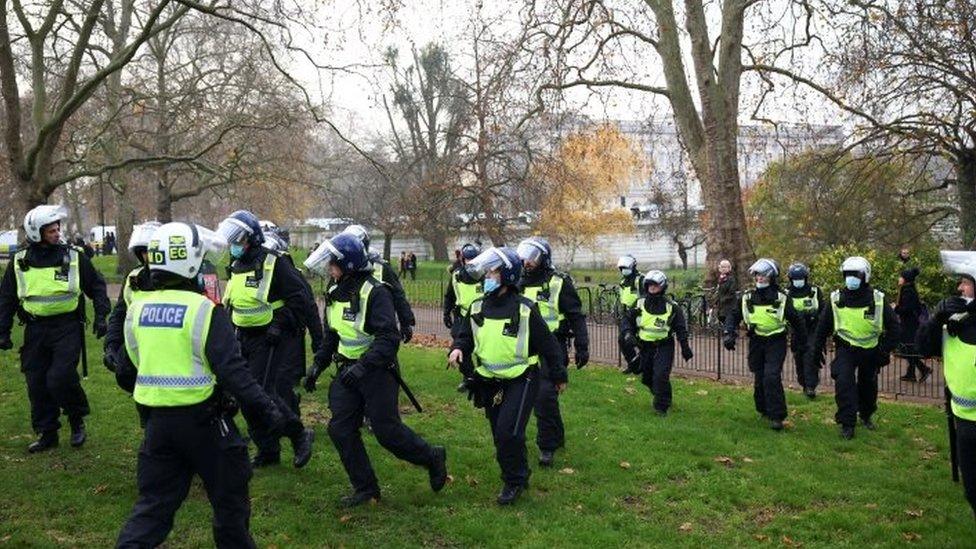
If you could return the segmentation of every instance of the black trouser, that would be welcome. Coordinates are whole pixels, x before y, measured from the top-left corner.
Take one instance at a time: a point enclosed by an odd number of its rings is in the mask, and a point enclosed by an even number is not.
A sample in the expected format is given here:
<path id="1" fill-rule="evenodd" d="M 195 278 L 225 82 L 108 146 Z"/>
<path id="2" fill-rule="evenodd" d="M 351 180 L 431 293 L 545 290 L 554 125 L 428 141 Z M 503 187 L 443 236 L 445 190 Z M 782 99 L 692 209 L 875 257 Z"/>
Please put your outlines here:
<path id="1" fill-rule="evenodd" d="M 976 513 L 976 422 L 955 417 L 956 428 L 957 456 L 966 499 L 969 503 L 975 515 Z"/>
<path id="2" fill-rule="evenodd" d="M 378 442 L 398 458 L 416 465 L 428 466 L 432 459 L 432 447 L 401 421 L 398 408 L 399 386 L 389 369 L 370 369 L 354 387 L 347 386 L 337 378 L 332 381 L 329 391 L 329 405 L 332 415 L 328 427 L 328 433 L 336 448 L 355 491 L 379 491 L 378 482 L 361 438 L 361 429 L 365 415 Z"/>
<path id="3" fill-rule="evenodd" d="M 119 536 L 117 546 L 145 548 L 160 546 L 172 529 L 174 515 L 186 497 L 194 474 L 201 478 L 213 511 L 213 536 L 217 547 L 235 548 L 256 547 L 249 531 L 250 505 L 248 486 L 252 474 L 246 446 L 231 419 L 218 419 L 198 406 L 176 410 L 154 409 L 149 411 L 144 438 L 138 457 L 137 476 L 139 495 L 131 514 Z"/>
<path id="4" fill-rule="evenodd" d="M 625 361 L 628 366 L 633 362 L 637 355 L 636 347 L 626 345 L 624 341 L 624 334 L 620 331 L 617 341 L 619 350 Z"/>
<path id="5" fill-rule="evenodd" d="M 538 393 L 535 402 L 534 411 L 537 421 L 537 435 L 536 442 L 541 451 L 554 451 L 565 444 L 565 431 L 558 400 L 559 392 L 544 370 L 540 380 Z M 564 366 L 568 366 L 568 339 L 557 336 L 560 346 Z"/>
<path id="6" fill-rule="evenodd" d="M 672 388 L 670 380 L 670 376 L 673 364 L 675 347 L 673 338 L 669 338 L 657 344 L 645 342 L 640 342 L 640 364 L 642 375 L 641 382 L 650 389 L 653 396 L 653 406 L 655 410 L 666 411 L 670 408 L 672 400 Z"/>
<path id="7" fill-rule="evenodd" d="M 906 360 L 908 365 L 905 375 L 914 378 L 917 369 L 920 373 L 926 371 L 927 367 L 920 358 L 916 350 L 914 343 L 905 343 L 899 346 L 899 351 L 898 356 L 900 356 Z"/>
<path id="8" fill-rule="evenodd" d="M 831 365 L 831 376 L 835 381 L 835 398 L 837 405 L 836 422 L 842 426 L 854 427 L 858 414 L 863 419 L 869 419 L 877 409 L 878 375 L 877 353 L 876 348 L 865 349 L 857 348 L 844 344 L 837 344 L 835 357 Z"/>
<path id="9" fill-rule="evenodd" d="M 90 412 L 88 400 L 82 387 L 77 369 L 83 342 L 83 327 L 79 318 L 73 314 L 54 318 L 27 321 L 24 332 L 24 345 L 20 348 L 21 368 L 25 376 L 31 408 L 32 428 L 39 433 L 57 431 L 60 426 L 59 418 L 62 410 L 72 424 L 80 423 Z"/>
<path id="10" fill-rule="evenodd" d="M 263 330 L 249 329 L 240 333 L 242 354 L 248 363 L 249 369 L 254 378 L 275 401 L 286 420 L 285 426 L 280 435 L 268 429 L 260 417 L 254 417 L 252 413 L 243 413 L 248 425 L 248 434 L 255 444 L 259 454 L 266 456 L 274 456 L 280 453 L 280 436 L 284 435 L 293 438 L 301 435 L 304 427 L 298 414 L 298 397 L 294 390 L 295 382 L 293 373 L 287 370 L 287 366 L 294 364 L 304 342 L 299 340 L 294 334 L 286 335 L 273 347 L 268 344 Z"/>
<path id="11" fill-rule="evenodd" d="M 819 357 L 811 364 L 806 364 L 806 349 L 800 346 L 798 334 L 791 333 L 790 340 L 790 345 L 797 377 L 797 381 L 802 388 L 816 389 L 820 381 L 820 370 L 821 366 Z M 812 341 L 816 330 L 817 320 L 817 316 L 805 315 L 803 324 L 806 329 L 806 342 Z"/>
<path id="12" fill-rule="evenodd" d="M 750 335 L 748 354 L 748 365 L 754 376 L 754 399 L 756 411 L 772 420 L 784 420 L 787 416 L 787 408 L 782 381 L 782 373 L 787 347 L 786 336 L 785 332 L 780 334 L 768 337 Z"/>
<path id="13" fill-rule="evenodd" d="M 500 467 L 502 481 L 510 485 L 527 485 L 531 471 L 528 466 L 525 432 L 529 418 L 539 387 L 539 372 L 531 369 L 527 374 L 514 379 L 495 383 L 488 381 L 492 397 L 485 409 L 486 415 L 490 423 L 496 452 L 496 459 Z M 500 403 L 495 406 L 493 395 L 500 391 L 502 395 Z M 523 395 L 525 403 L 522 408 Z M 521 406 L 522 414 L 518 413 Z"/>

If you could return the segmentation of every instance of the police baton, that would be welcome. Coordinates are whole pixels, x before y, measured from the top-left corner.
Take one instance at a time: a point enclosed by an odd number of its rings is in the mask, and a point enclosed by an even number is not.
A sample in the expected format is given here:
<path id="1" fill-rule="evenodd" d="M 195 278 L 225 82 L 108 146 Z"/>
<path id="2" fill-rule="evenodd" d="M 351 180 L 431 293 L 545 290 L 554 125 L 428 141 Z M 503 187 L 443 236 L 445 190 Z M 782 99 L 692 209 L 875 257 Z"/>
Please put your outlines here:
<path id="1" fill-rule="evenodd" d="M 525 383 L 521 397 L 519 406 L 513 429 L 513 437 L 518 437 L 519 428 L 521 421 L 521 417 L 524 413 L 526 404 L 528 391 L 532 381 L 532 375 L 530 371 L 525 378 Z"/>
<path id="2" fill-rule="evenodd" d="M 88 379 L 88 366 L 86 338 L 85 323 L 83 319 L 79 324 L 79 328 L 81 339 L 81 355 L 82 373 L 83 379 Z"/>
<path id="3" fill-rule="evenodd" d="M 270 372 L 272 367 L 272 363 L 276 349 L 277 345 L 270 345 L 268 351 L 268 356 L 264 373 L 262 387 L 267 393 L 268 391 L 268 383 Z"/>
<path id="4" fill-rule="evenodd" d="M 953 415 L 951 408 L 951 394 L 947 386 L 944 390 L 945 396 L 945 410 L 946 414 L 949 439 L 950 459 L 952 480 L 959 483 L 959 470 L 956 428 Z"/>
<path id="5" fill-rule="evenodd" d="M 402 389 L 418 413 L 422 413 L 423 409 L 418 401 L 399 373 L 399 367 L 400 369 L 398 358 L 395 358 L 391 372 L 395 380 Z"/>

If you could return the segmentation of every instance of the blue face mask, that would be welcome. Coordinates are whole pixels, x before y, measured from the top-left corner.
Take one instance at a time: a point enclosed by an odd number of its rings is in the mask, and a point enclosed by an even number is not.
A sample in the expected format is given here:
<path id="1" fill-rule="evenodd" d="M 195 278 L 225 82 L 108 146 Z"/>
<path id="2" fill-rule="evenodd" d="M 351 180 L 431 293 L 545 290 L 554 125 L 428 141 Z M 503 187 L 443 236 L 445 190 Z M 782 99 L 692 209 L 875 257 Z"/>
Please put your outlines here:
<path id="1" fill-rule="evenodd" d="M 796 280 L 792 280 L 792 284 L 794 288 L 802 288 L 806 285 L 806 281 L 803 279 L 800 279 Z"/>
<path id="2" fill-rule="evenodd" d="M 627 268 L 621 268 L 620 270 L 622 275 L 626 277 L 629 276 L 633 273 L 633 269 Z"/>
<path id="3" fill-rule="evenodd" d="M 498 289 L 501 285 L 499 281 L 493 278 L 486 278 L 484 281 L 484 293 L 488 294 L 492 293 Z"/>
<path id="4" fill-rule="evenodd" d="M 860 288 L 861 284 L 861 279 L 856 276 L 846 276 L 845 279 L 845 284 L 848 290 L 856 290 Z"/>
<path id="5" fill-rule="evenodd" d="M 244 246 L 241 244 L 231 244 L 229 248 L 231 257 L 236 258 L 241 258 L 244 254 Z"/>

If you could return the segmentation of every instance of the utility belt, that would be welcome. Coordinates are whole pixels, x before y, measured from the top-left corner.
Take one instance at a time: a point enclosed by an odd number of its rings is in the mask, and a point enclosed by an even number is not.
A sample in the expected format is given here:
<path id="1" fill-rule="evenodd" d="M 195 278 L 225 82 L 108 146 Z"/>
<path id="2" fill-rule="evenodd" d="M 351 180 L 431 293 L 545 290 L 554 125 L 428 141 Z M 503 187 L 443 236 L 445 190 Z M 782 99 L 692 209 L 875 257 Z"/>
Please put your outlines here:
<path id="1" fill-rule="evenodd" d="M 223 419 L 233 418 L 239 410 L 239 405 L 233 397 L 216 387 L 213 394 L 203 402 L 191 405 L 164 407 L 154 407 L 144 406 L 146 418 L 159 417 L 184 417 L 194 419 L 197 424 L 204 424 Z"/>
<path id="2" fill-rule="evenodd" d="M 71 321 L 72 322 L 83 321 L 84 319 L 77 310 L 66 313 L 48 316 L 37 316 L 29 313 L 21 308 L 18 308 L 17 313 L 18 318 L 21 324 L 39 323 L 44 324 L 51 324 Z"/>
<path id="3" fill-rule="evenodd" d="M 506 386 L 524 379 L 528 376 L 538 376 L 538 367 L 534 365 L 528 368 L 522 374 L 515 378 L 507 379 L 487 378 L 475 373 L 464 379 L 464 385 L 468 392 L 468 397 L 476 408 L 483 409 L 493 406 L 500 405 L 504 394 L 504 390 Z"/>

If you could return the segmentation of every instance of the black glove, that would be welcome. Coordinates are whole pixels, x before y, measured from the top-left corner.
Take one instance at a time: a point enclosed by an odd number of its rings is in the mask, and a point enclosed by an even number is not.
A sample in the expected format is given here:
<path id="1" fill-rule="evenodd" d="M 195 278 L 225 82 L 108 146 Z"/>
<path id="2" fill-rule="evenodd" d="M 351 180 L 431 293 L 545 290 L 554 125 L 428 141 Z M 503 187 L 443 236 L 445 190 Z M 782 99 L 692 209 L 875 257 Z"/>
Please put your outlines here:
<path id="1" fill-rule="evenodd" d="M 736 338 L 734 334 L 729 334 L 724 337 L 723 341 L 723 345 L 726 350 L 733 351 L 736 349 Z"/>
<path id="2" fill-rule="evenodd" d="M 310 393 L 315 391 L 317 380 L 322 373 L 329 367 L 329 363 L 316 356 L 313 360 L 312 366 L 309 370 L 305 377 L 304 386 L 305 390 Z"/>
<path id="3" fill-rule="evenodd" d="M 876 351 L 876 356 L 877 364 L 879 368 L 886 366 L 890 364 L 890 352 L 877 347 L 875 353 Z"/>
<path id="4" fill-rule="evenodd" d="M 268 325 L 265 336 L 265 340 L 269 346 L 276 346 L 281 341 L 281 337 L 282 333 L 280 326 L 274 323 Z"/>
<path id="5" fill-rule="evenodd" d="M 0 350 L 9 350 L 13 348 L 13 344 L 9 334 L 4 335 L 0 336 Z"/>
<path id="6" fill-rule="evenodd" d="M 107 323 L 105 317 L 99 317 L 94 320 L 93 325 L 93 334 L 99 339 L 103 338 L 107 333 Z"/>
<path id="7" fill-rule="evenodd" d="M 627 362 L 627 367 L 624 372 L 626 374 L 637 374 L 641 373 L 640 356 L 638 355 L 632 360 Z"/>
<path id="8" fill-rule="evenodd" d="M 589 362 L 589 352 L 588 348 L 577 348 L 575 354 L 575 363 L 578 370 L 586 366 Z"/>
<path id="9" fill-rule="evenodd" d="M 453 325 L 453 315 L 449 312 L 445 312 L 443 316 L 443 322 L 446 328 L 451 329 L 452 329 Z"/>
<path id="10" fill-rule="evenodd" d="M 339 381 L 349 387 L 355 387 L 364 376 L 366 373 L 366 367 L 360 362 L 356 362 L 342 369 L 339 375 Z"/>
<path id="11" fill-rule="evenodd" d="M 624 335 L 623 342 L 625 346 L 629 347 L 633 347 L 637 345 L 637 338 L 631 333 L 629 332 Z"/>
<path id="12" fill-rule="evenodd" d="M 683 359 L 687 362 L 693 358 L 694 354 L 690 346 L 685 342 L 681 347 L 681 355 Z"/>
<path id="13" fill-rule="evenodd" d="M 405 325 L 401 327 L 401 338 L 403 343 L 408 343 L 412 340 L 413 336 L 413 329 L 410 325 Z"/>
<path id="14" fill-rule="evenodd" d="M 116 372 L 117 368 L 117 358 L 114 352 L 108 348 L 105 348 L 103 352 L 103 365 L 111 372 Z"/>

